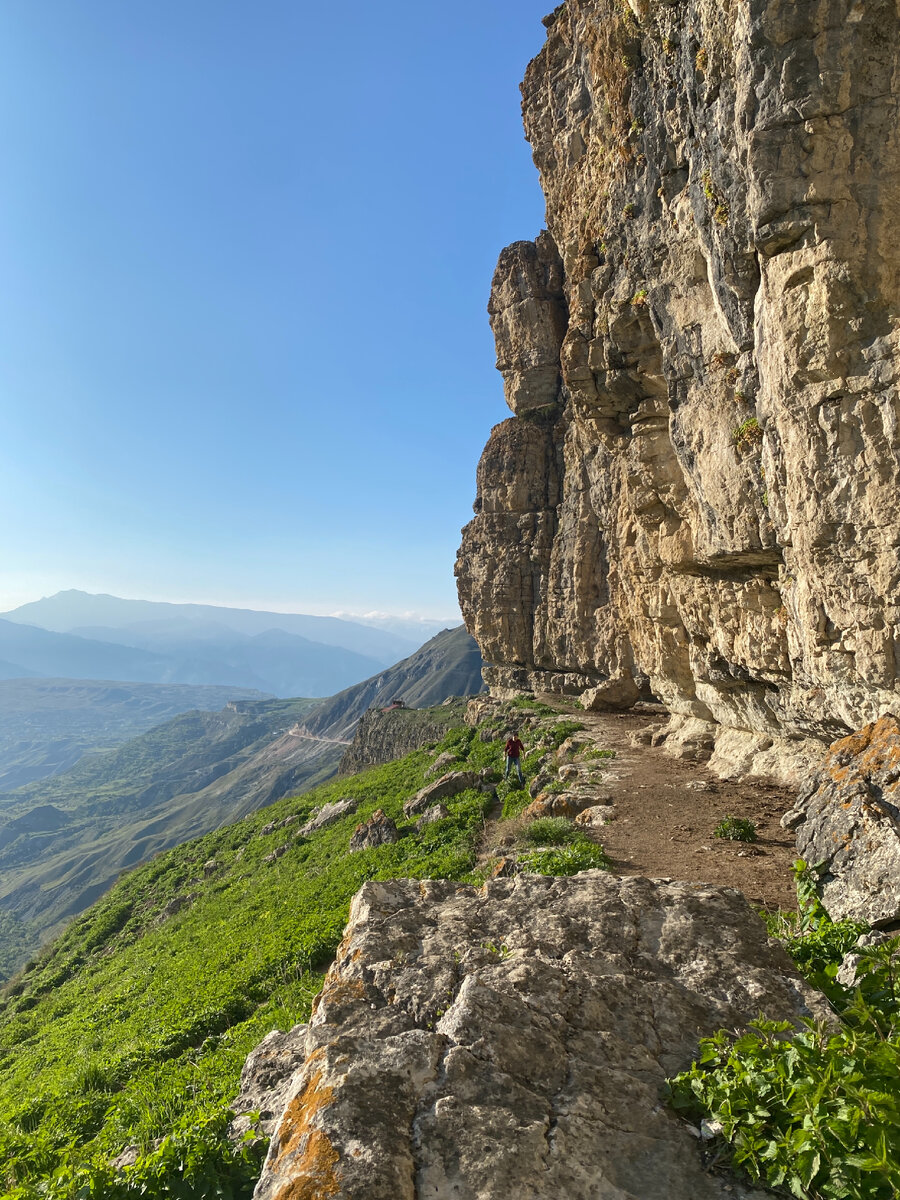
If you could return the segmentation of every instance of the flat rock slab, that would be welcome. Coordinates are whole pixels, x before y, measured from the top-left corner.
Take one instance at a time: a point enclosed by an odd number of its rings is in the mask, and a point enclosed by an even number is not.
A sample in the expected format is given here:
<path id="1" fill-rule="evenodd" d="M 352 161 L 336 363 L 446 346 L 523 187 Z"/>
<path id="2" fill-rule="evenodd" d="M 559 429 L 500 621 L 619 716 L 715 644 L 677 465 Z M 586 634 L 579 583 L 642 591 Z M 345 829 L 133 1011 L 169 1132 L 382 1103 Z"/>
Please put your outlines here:
<path id="1" fill-rule="evenodd" d="M 478 889 L 445 881 L 368 882 L 354 899 L 347 930 L 308 1027 L 305 1063 L 297 1073 L 254 1197 L 259 1200 L 329 1197 L 363 1200 L 708 1200 L 765 1195 L 703 1171 L 692 1131 L 659 1102 L 663 1079 L 690 1064 L 700 1039 L 721 1027 L 740 1028 L 761 1011 L 783 1020 L 826 1011 L 823 999 L 804 984 L 739 892 L 703 885 L 588 872 L 569 878 L 526 876 L 495 879 Z"/>
<path id="2" fill-rule="evenodd" d="M 346 815 L 355 811 L 358 806 L 358 799 L 346 798 L 324 804 L 313 815 L 299 830 L 300 835 L 307 836 L 332 824 Z"/>
<path id="3" fill-rule="evenodd" d="M 483 781 L 480 775 L 473 771 L 460 771 L 445 774 L 434 782 L 425 786 L 404 804 L 404 814 L 409 817 L 423 813 L 428 807 L 442 800 L 454 797 L 467 790 L 481 788 Z"/>

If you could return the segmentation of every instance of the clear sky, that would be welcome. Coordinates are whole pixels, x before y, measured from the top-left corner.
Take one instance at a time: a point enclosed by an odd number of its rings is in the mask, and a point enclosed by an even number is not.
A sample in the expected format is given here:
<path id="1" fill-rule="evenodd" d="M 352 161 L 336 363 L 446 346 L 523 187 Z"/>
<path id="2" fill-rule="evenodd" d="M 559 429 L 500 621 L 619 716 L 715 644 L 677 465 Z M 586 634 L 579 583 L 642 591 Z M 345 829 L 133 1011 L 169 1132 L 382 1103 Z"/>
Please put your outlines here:
<path id="1" fill-rule="evenodd" d="M 461 525 L 471 517 L 476 462 L 492 424 L 507 416 L 485 309 L 495 258 L 506 243 L 538 234 L 544 206 L 521 126 L 518 83 L 545 36 L 539 20 L 553 0 L 457 0 L 453 3 L 261 0 L 6 0 L 0 7 L 0 131 L 4 179 L 0 199 L 0 610 L 66 587 L 138 597 L 320 612 L 377 610 L 447 616 L 457 612 L 452 570 Z"/>

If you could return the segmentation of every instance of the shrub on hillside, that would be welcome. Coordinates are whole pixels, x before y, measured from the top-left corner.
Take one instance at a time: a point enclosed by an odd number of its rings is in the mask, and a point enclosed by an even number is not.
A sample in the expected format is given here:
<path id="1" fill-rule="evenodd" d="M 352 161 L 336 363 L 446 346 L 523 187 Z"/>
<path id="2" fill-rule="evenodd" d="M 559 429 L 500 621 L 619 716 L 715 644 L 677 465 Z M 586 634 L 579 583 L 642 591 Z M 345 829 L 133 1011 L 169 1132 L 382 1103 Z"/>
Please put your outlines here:
<path id="1" fill-rule="evenodd" d="M 803 974 L 828 994 L 841 1019 L 836 1027 L 807 1020 L 799 1031 L 787 1023 L 758 1019 L 742 1037 L 723 1030 L 701 1043 L 699 1060 L 670 1082 L 669 1102 L 686 1116 L 718 1122 L 721 1141 L 736 1170 L 756 1184 L 782 1189 L 801 1200 L 896 1200 L 900 1187 L 900 938 L 858 950 L 857 986 L 847 989 L 835 980 L 840 961 L 859 936 L 860 927 L 848 922 L 832 923 L 815 892 L 815 871 L 800 859 L 795 865 L 798 887 L 798 913 L 792 918 L 776 917 L 769 925 L 779 927 Z"/>
<path id="2" fill-rule="evenodd" d="M 560 845 L 580 840 L 584 837 L 566 817 L 543 817 L 531 821 L 523 830 L 521 836 L 526 843 L 535 846 L 541 846 Z"/>

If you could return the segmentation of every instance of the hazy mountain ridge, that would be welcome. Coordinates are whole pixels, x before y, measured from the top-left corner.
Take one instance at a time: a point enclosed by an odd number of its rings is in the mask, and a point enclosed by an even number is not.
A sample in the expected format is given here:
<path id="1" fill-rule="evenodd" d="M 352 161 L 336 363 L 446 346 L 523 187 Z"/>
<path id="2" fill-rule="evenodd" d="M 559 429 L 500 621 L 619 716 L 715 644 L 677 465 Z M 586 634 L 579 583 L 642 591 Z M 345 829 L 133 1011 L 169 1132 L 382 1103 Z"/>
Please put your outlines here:
<path id="1" fill-rule="evenodd" d="M 336 646 L 328 645 L 279 629 L 266 629 L 259 633 L 245 634 L 218 627 L 214 637 L 202 622 L 195 637 L 179 623 L 175 635 L 162 631 L 143 633 L 102 629 L 108 640 L 52 631 L 0 618 L 0 655 L 11 664 L 23 667 L 26 673 L 44 677 L 218 686 L 231 685 L 284 696 L 297 695 L 327 696 L 343 686 L 348 686 L 385 665 L 385 660 Z"/>
<path id="2" fill-rule="evenodd" d="M 368 708 L 388 704 L 395 699 L 401 699 L 410 707 L 426 707 L 440 703 L 448 697 L 474 695 L 485 689 L 481 676 L 482 659 L 476 643 L 462 625 L 442 632 L 422 646 L 415 654 L 373 677 L 330 698 L 315 709 L 307 719 L 306 727 L 310 732 L 320 734 L 328 731 L 334 736 L 352 738 L 357 723 Z"/>
<path id="3" fill-rule="evenodd" d="M 345 649 L 389 663 L 415 649 L 416 641 L 390 631 L 339 618 L 235 608 L 200 604 L 183 604 L 129 599 L 69 589 L 21 606 L 0 616 L 12 622 L 34 625 L 57 632 L 71 632 L 75 629 L 94 626 L 122 630 L 136 626 L 158 623 L 210 623 L 250 636 L 276 629 L 322 644 Z"/>

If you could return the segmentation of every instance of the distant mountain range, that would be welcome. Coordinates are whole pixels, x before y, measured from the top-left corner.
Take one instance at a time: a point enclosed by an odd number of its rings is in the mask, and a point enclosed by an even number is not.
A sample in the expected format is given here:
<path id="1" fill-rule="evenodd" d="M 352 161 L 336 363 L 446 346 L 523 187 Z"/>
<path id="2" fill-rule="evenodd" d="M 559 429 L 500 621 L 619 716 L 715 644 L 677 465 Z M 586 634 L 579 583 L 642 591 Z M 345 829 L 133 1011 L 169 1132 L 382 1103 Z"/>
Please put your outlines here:
<path id="1" fill-rule="evenodd" d="M 361 716 L 369 708 L 401 698 L 410 706 L 440 703 L 449 696 L 481 691 L 481 659 L 473 639 L 461 628 L 441 633 L 402 662 L 327 700 L 234 700 L 221 712 L 183 714 L 104 754 L 91 755 L 68 770 L 0 795 L 0 972 L 13 969 L 39 943 L 100 896 L 121 872 L 166 848 L 230 822 L 285 795 L 297 793 L 333 775 Z"/>
<path id="2" fill-rule="evenodd" d="M 0 616 L 0 679 L 43 677 L 202 685 L 233 685 L 279 696 L 323 697 L 352 685 L 416 649 L 418 644 L 391 631 L 330 617 L 272 613 L 203 605 L 162 603 L 91 594 L 71 590 L 28 604 Z"/>
<path id="3" fill-rule="evenodd" d="M 88 629 L 103 629 L 102 640 L 121 640 L 107 635 L 115 631 L 149 635 L 204 637 L 207 629 L 214 636 L 226 630 L 249 636 L 280 630 L 317 643 L 345 649 L 380 660 L 386 665 L 417 649 L 421 642 L 410 636 L 344 619 L 300 614 L 289 614 L 197 604 L 184 604 L 128 599 L 70 589 L 0 614 L 5 619 L 62 633 L 82 632 Z"/>

